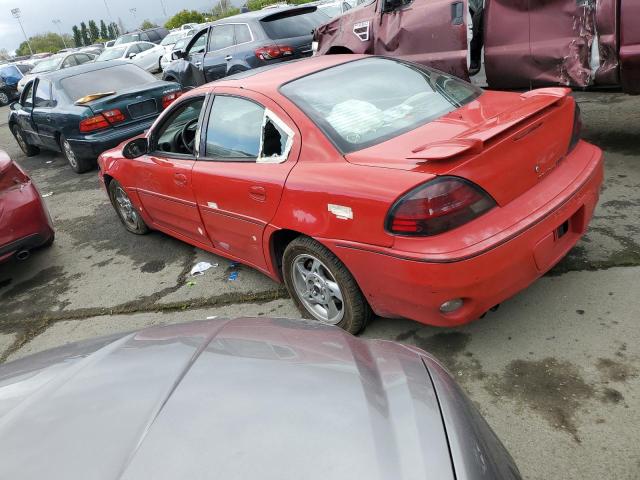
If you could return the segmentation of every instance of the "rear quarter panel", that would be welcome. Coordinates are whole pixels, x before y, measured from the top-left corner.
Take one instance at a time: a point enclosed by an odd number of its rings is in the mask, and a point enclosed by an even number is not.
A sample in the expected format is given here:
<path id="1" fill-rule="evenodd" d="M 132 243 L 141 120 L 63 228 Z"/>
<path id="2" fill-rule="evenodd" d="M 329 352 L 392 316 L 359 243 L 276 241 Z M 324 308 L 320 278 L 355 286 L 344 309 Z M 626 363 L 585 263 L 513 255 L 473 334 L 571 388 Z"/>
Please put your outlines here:
<path id="1" fill-rule="evenodd" d="M 284 97 L 279 97 L 276 101 L 288 112 L 302 133 L 303 140 L 299 160 L 287 179 L 280 205 L 272 223 L 276 228 L 289 229 L 317 238 L 331 238 L 384 246 L 392 245 L 394 238 L 384 231 L 384 221 L 388 210 L 397 197 L 417 184 L 433 177 L 427 174 L 350 164 L 325 136 L 294 104 Z M 353 219 L 340 219 L 329 211 L 329 204 L 348 207 L 352 210 Z"/>

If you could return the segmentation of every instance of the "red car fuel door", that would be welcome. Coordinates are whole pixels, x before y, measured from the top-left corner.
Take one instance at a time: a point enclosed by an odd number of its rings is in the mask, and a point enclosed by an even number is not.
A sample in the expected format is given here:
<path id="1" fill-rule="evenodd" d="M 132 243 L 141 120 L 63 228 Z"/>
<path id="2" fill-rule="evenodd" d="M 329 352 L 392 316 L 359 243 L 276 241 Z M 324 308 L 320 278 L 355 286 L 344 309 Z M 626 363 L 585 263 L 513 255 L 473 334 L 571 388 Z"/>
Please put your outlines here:
<path id="1" fill-rule="evenodd" d="M 268 98 L 255 92 L 232 88 L 217 88 L 209 113 L 203 123 L 201 154 L 193 169 L 193 186 L 204 225 L 214 247 L 224 254 L 256 267 L 265 269 L 266 263 L 263 247 L 263 233 L 266 226 L 275 215 L 287 176 L 297 161 L 301 145 L 300 132 L 287 114 Z"/>
<path id="2" fill-rule="evenodd" d="M 191 240 L 209 246 L 210 243 L 201 220 L 192 186 L 192 172 L 195 162 L 195 154 L 187 152 L 182 139 L 191 135 L 197 139 L 196 128 L 204 103 L 204 96 L 190 98 L 172 107 L 171 111 L 150 134 L 150 153 L 136 159 L 135 180 L 138 194 L 144 209 L 156 227 L 185 240 Z M 191 132 L 184 133 L 185 128 Z"/>
<path id="3" fill-rule="evenodd" d="M 468 79 L 467 57 L 467 18 L 468 6 L 466 0 L 379 0 L 383 8 L 393 2 L 396 8 L 386 7 L 387 11 L 380 11 L 381 19 L 373 24 L 373 30 L 375 37 L 375 54 L 394 56 L 436 68 L 464 79 Z"/>

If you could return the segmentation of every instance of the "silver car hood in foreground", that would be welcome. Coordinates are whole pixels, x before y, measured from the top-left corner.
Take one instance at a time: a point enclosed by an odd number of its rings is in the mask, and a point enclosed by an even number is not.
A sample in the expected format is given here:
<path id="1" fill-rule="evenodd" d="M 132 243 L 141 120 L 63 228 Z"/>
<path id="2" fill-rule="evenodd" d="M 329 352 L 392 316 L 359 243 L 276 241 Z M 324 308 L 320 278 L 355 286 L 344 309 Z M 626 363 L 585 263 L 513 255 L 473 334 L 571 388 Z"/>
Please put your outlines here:
<path id="1" fill-rule="evenodd" d="M 58 479 L 71 480 L 132 479 L 317 480 L 428 479 L 454 479 L 443 421 L 431 380 L 419 352 L 391 342 L 360 340 L 338 329 L 310 322 L 273 319 L 240 319 L 211 321 L 152 328 L 131 334 L 69 346 L 0 366 L 0 479 Z"/>

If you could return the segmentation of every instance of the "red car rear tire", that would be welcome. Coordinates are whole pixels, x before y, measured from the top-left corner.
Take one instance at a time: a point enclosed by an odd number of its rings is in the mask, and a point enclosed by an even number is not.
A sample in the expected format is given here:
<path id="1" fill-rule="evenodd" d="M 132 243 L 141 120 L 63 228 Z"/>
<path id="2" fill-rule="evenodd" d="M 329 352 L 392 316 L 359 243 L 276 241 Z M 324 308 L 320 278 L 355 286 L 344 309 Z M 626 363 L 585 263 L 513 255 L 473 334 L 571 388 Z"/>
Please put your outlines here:
<path id="1" fill-rule="evenodd" d="M 363 329 L 372 316 L 372 311 L 355 280 L 347 268 L 332 252 L 312 238 L 302 236 L 295 239 L 287 246 L 283 255 L 283 274 L 286 286 L 297 307 L 305 317 L 338 326 L 354 335 Z"/>

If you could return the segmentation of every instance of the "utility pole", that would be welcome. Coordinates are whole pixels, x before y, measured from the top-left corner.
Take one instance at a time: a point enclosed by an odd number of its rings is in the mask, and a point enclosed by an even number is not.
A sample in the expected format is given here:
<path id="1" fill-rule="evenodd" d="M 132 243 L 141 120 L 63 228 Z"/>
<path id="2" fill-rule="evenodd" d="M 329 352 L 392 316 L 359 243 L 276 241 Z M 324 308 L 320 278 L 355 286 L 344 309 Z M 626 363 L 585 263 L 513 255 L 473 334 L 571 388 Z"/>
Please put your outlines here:
<path id="1" fill-rule="evenodd" d="M 21 20 L 20 21 L 21 13 L 20 8 L 15 8 L 10 10 L 13 17 L 17 19 L 24 36 L 27 44 L 30 51 L 31 55 L 33 55 L 33 51 L 31 47 L 30 43 L 23 27 Z"/>
<path id="2" fill-rule="evenodd" d="M 107 2 L 107 0 L 103 0 L 104 2 L 105 7 L 107 11 L 107 13 L 112 23 L 115 23 L 114 19 L 109 9 Z"/>
<path id="3" fill-rule="evenodd" d="M 166 19 L 167 15 L 167 14 L 164 2 L 163 0 L 160 0 L 161 5 L 165 19 Z"/>
<path id="4" fill-rule="evenodd" d="M 65 41 L 64 36 L 61 31 L 60 25 L 61 21 L 62 20 L 57 19 L 53 19 L 52 22 L 53 23 L 57 26 L 59 32 L 63 42 L 65 49 L 68 48 Z"/>

